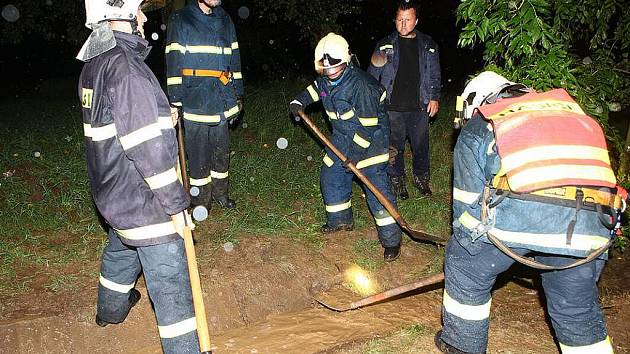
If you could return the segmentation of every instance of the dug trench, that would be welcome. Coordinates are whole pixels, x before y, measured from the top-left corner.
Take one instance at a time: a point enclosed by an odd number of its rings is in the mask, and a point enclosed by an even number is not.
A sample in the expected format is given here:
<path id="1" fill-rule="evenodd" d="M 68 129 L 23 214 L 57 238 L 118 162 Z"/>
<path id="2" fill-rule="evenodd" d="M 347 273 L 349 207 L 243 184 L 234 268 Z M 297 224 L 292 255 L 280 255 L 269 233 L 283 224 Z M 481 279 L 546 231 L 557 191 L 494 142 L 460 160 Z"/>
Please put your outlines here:
<path id="1" fill-rule="evenodd" d="M 340 306 L 363 297 L 340 276 L 353 263 L 370 270 L 377 289 L 384 290 L 415 281 L 424 276 L 441 270 L 443 250 L 405 240 L 400 258 L 392 263 L 384 263 L 374 230 L 340 233 L 314 241 L 278 236 L 242 236 L 232 251 L 226 252 L 220 243 L 213 242 L 210 232 L 198 233 L 197 251 L 214 353 L 365 353 L 369 344 L 377 340 L 388 349 L 369 353 L 437 353 L 432 342 L 433 335 L 440 327 L 441 285 L 413 292 L 390 301 L 343 313 L 327 310 L 313 301 L 314 295 Z M 0 299 L 0 353 L 161 353 L 153 311 L 141 277 L 137 285 L 143 297 L 124 323 L 100 328 L 94 324 L 98 261 L 68 266 L 64 273 L 74 276 L 74 286 L 54 292 L 42 285 L 47 283 L 43 269 L 28 269 L 18 276 L 30 281 L 29 291 Z M 557 353 L 534 275 L 518 268 L 501 281 L 493 294 L 489 353 Z M 617 353 L 627 352 L 630 347 L 630 292 L 628 288 L 627 257 L 616 255 L 607 268 L 600 286 L 604 310 Z M 413 326 L 417 336 L 403 348 L 398 345 L 396 334 Z"/>

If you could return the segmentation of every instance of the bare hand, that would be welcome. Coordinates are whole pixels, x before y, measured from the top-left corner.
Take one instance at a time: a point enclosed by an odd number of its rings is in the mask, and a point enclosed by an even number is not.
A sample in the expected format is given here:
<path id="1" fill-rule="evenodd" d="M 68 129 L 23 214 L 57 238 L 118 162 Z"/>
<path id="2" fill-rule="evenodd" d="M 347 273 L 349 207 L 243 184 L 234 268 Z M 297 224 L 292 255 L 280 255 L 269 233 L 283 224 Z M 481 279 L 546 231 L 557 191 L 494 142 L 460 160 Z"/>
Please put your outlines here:
<path id="1" fill-rule="evenodd" d="M 434 100 L 430 100 L 427 107 L 427 112 L 429 116 L 429 117 L 433 117 L 438 113 L 439 109 L 439 101 Z"/>
<path id="2" fill-rule="evenodd" d="M 178 108 L 176 107 L 172 107 L 171 105 L 170 109 L 171 117 L 173 126 L 174 128 L 177 124 L 178 120 Z"/>
<path id="3" fill-rule="evenodd" d="M 187 210 L 185 210 L 177 214 L 171 216 L 172 221 L 175 227 L 177 233 L 183 238 L 184 236 L 184 229 L 187 225 L 192 230 L 194 230 L 195 226 L 190 215 Z"/>

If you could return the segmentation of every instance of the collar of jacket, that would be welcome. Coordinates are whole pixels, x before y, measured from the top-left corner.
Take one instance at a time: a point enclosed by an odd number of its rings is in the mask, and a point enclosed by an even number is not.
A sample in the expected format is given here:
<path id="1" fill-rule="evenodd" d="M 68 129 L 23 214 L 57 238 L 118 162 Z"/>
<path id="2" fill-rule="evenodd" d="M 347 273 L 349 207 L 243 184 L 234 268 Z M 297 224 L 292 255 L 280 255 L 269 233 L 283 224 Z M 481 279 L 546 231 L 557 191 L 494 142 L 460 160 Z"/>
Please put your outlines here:
<path id="1" fill-rule="evenodd" d="M 337 83 L 332 83 L 328 78 L 324 77 L 325 87 L 325 89 L 329 94 L 333 89 L 344 86 L 349 79 L 351 77 L 355 70 L 354 66 L 352 63 L 348 63 L 347 67 L 344 70 L 341 77 L 335 82 Z"/>
<path id="2" fill-rule="evenodd" d="M 114 36 L 116 40 L 117 46 L 118 46 L 125 51 L 140 56 L 144 61 L 149 53 L 151 49 L 146 40 L 138 35 L 118 31 L 114 31 Z"/>
<path id="3" fill-rule="evenodd" d="M 397 43 L 399 40 L 400 36 L 398 32 L 396 31 L 394 31 L 389 37 L 391 42 L 393 43 Z M 416 35 L 414 38 L 417 40 L 419 40 L 421 34 L 422 33 L 415 28 L 414 27 L 413 33 L 417 34 Z"/>
<path id="4" fill-rule="evenodd" d="M 197 1 L 193 1 L 188 4 L 191 13 L 196 17 L 201 19 L 225 17 L 227 13 L 225 11 L 221 6 L 219 6 L 212 8 L 212 12 L 208 14 L 204 13 L 198 5 Z"/>

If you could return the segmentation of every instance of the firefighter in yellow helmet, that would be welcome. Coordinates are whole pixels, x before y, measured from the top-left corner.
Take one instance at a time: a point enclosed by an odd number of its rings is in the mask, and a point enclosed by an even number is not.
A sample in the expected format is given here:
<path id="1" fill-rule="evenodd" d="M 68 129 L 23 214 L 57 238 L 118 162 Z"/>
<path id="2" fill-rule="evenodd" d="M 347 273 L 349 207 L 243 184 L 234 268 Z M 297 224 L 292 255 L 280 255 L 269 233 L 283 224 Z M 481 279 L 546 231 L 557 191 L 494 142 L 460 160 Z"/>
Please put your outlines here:
<path id="1" fill-rule="evenodd" d="M 376 80 L 352 64 L 348 42 L 341 36 L 330 32 L 318 42 L 315 50 L 314 63 L 316 72 L 320 75 L 307 89 L 297 95 L 290 105 L 291 112 L 296 115 L 308 105 L 321 100 L 332 127 L 332 143 L 357 166 L 395 206 L 395 199 L 390 189 L 386 172 L 389 156 L 388 152 L 389 140 L 389 123 L 384 104 L 386 92 Z M 326 211 L 327 220 L 320 230 L 324 233 L 353 229 L 353 217 L 351 205 L 351 196 L 353 175 L 330 150 L 326 149 L 320 174 L 320 183 Z M 364 188 L 370 210 L 375 220 L 380 241 L 384 249 L 384 260 L 393 262 L 400 254 L 401 230 L 394 219 L 368 189 Z"/>
<path id="2" fill-rule="evenodd" d="M 540 273 L 551 323 L 563 354 L 580 353 L 613 353 L 598 298 L 597 281 L 607 260 L 605 251 L 611 242 L 611 230 L 619 215 L 620 189 L 616 187 L 602 130 L 596 121 L 584 114 L 579 105 L 562 89 L 537 93 L 488 70 L 470 81 L 458 102 L 459 125 L 467 121 L 458 138 L 454 153 L 453 199 L 453 234 L 446 248 L 445 261 L 445 286 L 442 309 L 444 327 L 436 336 L 436 344 L 443 353 L 486 353 L 491 304 L 491 291 L 497 277 L 517 261 L 544 271 Z"/>
<path id="3" fill-rule="evenodd" d="M 77 58 L 85 62 L 79 81 L 78 89 L 81 102 L 88 174 L 95 204 L 109 226 L 108 242 L 103 251 L 98 288 L 96 324 L 102 327 L 123 322 L 132 308 L 140 299 L 140 292 L 134 287 L 141 271 L 155 311 L 162 348 L 165 353 L 199 353 L 188 268 L 182 239 L 185 213 L 190 201 L 176 173 L 178 151 L 176 137 L 168 101 L 158 81 L 144 61 L 149 51 L 148 43 L 143 37 L 143 27 L 146 17 L 140 9 L 141 0 L 86 0 L 87 27 L 93 30 Z"/>

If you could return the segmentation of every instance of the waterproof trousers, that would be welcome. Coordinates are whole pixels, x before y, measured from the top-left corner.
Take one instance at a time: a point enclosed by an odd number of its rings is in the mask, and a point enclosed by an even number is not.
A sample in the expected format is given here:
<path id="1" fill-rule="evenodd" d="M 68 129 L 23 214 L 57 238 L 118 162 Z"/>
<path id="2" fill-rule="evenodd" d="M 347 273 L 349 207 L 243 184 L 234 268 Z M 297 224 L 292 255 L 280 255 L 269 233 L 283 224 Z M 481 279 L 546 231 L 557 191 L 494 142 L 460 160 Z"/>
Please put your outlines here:
<path id="1" fill-rule="evenodd" d="M 406 140 L 409 139 L 412 153 L 412 168 L 413 174 L 423 180 L 428 181 L 430 178 L 429 143 L 429 118 L 426 109 L 409 112 L 402 112 L 388 111 L 390 122 L 390 145 L 394 147 L 397 151 L 397 155 L 394 159 L 393 164 L 389 165 L 387 173 L 391 177 L 405 177 L 405 171 L 404 153 Z"/>
<path id="2" fill-rule="evenodd" d="M 98 290 L 97 314 L 102 320 L 112 323 L 120 323 L 125 319 L 130 309 L 129 292 L 135 285 L 136 280 L 142 270 L 150 298 L 154 307 L 163 351 L 167 354 L 174 353 L 200 353 L 196 330 L 196 324 L 183 239 L 159 245 L 139 247 L 131 247 L 122 243 L 114 230 L 110 229 L 108 236 L 109 241 L 103 252 Z"/>
<path id="3" fill-rule="evenodd" d="M 230 143 L 229 128 L 227 123 L 223 121 L 218 125 L 210 125 L 203 123 L 192 122 L 184 119 L 184 126 L 186 150 L 190 179 L 190 185 L 199 187 L 202 189 L 211 188 L 211 193 L 215 199 L 228 198 L 228 175 L 230 152 Z"/>
<path id="4" fill-rule="evenodd" d="M 444 325 L 441 340 L 466 353 L 485 353 L 487 346 L 491 296 L 491 291 L 498 274 L 505 272 L 515 261 L 497 249 L 494 245 L 479 240 L 474 243 L 475 249 L 473 256 L 453 236 L 447 245 L 445 257 L 445 287 L 443 297 L 442 313 Z M 547 310 L 557 339 L 563 354 L 580 353 L 609 354 L 613 352 L 598 299 L 597 281 L 605 264 L 604 260 L 598 259 L 580 266 L 560 271 L 544 271 L 540 273 L 546 300 Z M 536 260 L 548 265 L 559 266 L 575 262 L 575 257 L 536 254 Z M 515 252 L 522 255 L 529 253 L 528 249 L 514 248 Z M 521 333 L 525 337 L 531 334 Z"/>
<path id="5" fill-rule="evenodd" d="M 325 205 L 328 225 L 332 227 L 345 224 L 353 224 L 353 215 L 351 205 L 353 173 L 345 168 L 339 159 L 335 156 L 331 166 L 323 165 L 320 174 L 320 185 Z M 400 245 L 402 232 L 395 220 L 367 187 L 363 186 L 369 208 L 376 222 L 379 239 L 383 247 L 392 247 Z M 385 163 L 380 163 L 360 169 L 366 176 L 387 198 L 396 207 L 396 201 L 391 191 L 389 181 L 387 177 Z M 334 156 L 330 151 L 327 156 Z"/>

